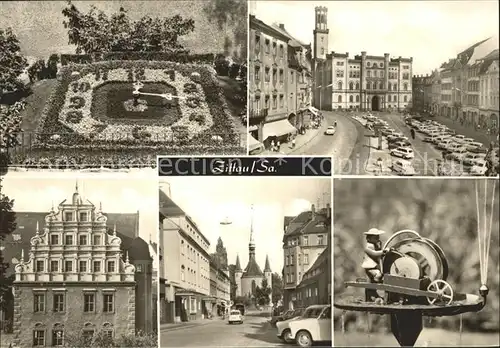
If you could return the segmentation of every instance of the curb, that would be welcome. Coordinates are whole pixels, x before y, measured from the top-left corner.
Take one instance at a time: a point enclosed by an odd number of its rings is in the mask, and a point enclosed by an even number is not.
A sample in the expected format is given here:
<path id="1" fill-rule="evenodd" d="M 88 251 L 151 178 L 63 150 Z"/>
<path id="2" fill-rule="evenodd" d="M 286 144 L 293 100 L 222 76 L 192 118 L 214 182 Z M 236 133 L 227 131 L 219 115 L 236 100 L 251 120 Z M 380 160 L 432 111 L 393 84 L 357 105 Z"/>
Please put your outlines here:
<path id="1" fill-rule="evenodd" d="M 301 145 L 297 147 L 296 147 L 291 151 L 287 153 L 288 155 L 291 154 L 295 153 L 297 151 L 302 148 L 306 145 L 308 144 L 320 134 L 320 130 L 319 128 L 317 134 L 313 136 L 308 140 Z M 323 127 L 320 128 L 323 129 Z"/>

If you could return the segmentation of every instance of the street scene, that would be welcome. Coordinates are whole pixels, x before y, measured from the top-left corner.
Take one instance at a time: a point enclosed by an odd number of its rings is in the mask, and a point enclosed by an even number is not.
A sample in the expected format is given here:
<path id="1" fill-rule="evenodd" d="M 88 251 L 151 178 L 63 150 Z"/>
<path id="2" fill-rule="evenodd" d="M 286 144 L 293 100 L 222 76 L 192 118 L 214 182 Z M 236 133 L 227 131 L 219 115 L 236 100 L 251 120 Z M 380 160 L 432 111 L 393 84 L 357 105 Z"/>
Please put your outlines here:
<path id="1" fill-rule="evenodd" d="M 159 231 L 160 287 L 159 291 L 160 347 L 212 347 L 297 346 L 308 347 L 314 344 L 331 344 L 331 179 L 264 178 L 260 180 L 231 177 L 211 177 L 189 178 L 160 178 L 159 189 Z"/>
<path id="2" fill-rule="evenodd" d="M 459 12 L 453 4 L 392 2 L 380 3 L 335 2 L 335 10 L 312 3 L 253 2 L 249 6 L 250 17 L 249 56 L 249 147 L 250 153 L 313 154 L 333 155 L 335 159 L 334 174 L 359 175 L 498 176 L 499 59 L 498 52 L 498 4 L 484 0 L 485 6 L 479 9 L 476 2 L 460 2 Z M 426 21 L 426 40 L 413 40 L 407 36 L 423 37 L 421 24 L 413 19 L 417 11 Z M 461 23 L 472 14 L 478 18 L 478 26 L 459 35 L 465 30 Z M 384 20 L 384 26 L 369 26 L 374 12 Z M 404 27 L 406 35 L 388 35 Z M 426 132 L 421 132 L 417 122 L 425 124 Z M 359 20 L 346 21 L 356 12 Z M 447 37 L 445 45 L 440 41 L 443 36 L 434 33 L 442 33 Z M 439 18 L 450 24 L 444 27 Z"/>
<path id="3" fill-rule="evenodd" d="M 394 178 L 369 179 L 334 179 L 334 330 L 334 346 L 375 346 L 405 346 L 425 347 L 450 346 L 498 346 L 499 342 L 499 198 L 498 180 L 493 178 L 470 179 L 450 178 L 445 180 L 434 178 L 411 178 L 394 183 Z"/>
<path id="4" fill-rule="evenodd" d="M 84 174 L 63 173 L 44 175 L 37 173 L 9 173 L 0 178 L 0 284 L 0 309 L 1 347 L 124 347 L 128 346 L 157 347 L 158 337 L 158 236 L 156 232 L 156 183 L 148 178 L 133 175 L 95 178 Z"/>
<path id="5" fill-rule="evenodd" d="M 247 28 L 246 23 L 247 9 L 246 0 L 193 0 L 195 1 L 131 2 L 97 1 L 75 2 L 68 1 L 0 2 L 0 49 L 2 53 L 0 87 L 0 167 L 76 169 L 101 168 L 150 168 L 156 166 L 156 155 L 246 154 L 247 145 L 246 90 Z M 36 20 L 44 13 L 44 21 Z"/>

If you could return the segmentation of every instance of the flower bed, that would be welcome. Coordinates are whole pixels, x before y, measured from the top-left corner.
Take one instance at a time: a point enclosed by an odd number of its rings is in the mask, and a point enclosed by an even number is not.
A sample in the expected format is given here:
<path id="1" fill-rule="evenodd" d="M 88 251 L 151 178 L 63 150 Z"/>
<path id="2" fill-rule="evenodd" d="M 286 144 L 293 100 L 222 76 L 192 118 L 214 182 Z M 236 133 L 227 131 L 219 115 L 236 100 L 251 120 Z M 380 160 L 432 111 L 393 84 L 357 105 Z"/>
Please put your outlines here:
<path id="1" fill-rule="evenodd" d="M 83 65 L 72 65 L 62 71 L 57 85 L 43 112 L 34 148 L 40 150 L 73 149 L 91 149 L 104 151 L 118 149 L 130 150 L 135 149 L 151 150 L 160 154 L 173 150 L 178 154 L 183 154 L 184 149 L 199 149 L 202 153 L 206 147 L 217 147 L 221 150 L 225 147 L 245 147 L 236 131 L 217 80 L 208 67 L 201 65 L 166 62 L 138 61 L 107 61 Z M 131 92 L 127 98 L 134 81 L 141 81 L 144 85 L 140 92 L 165 94 L 169 93 L 173 98 L 140 95 L 135 102 Z"/>

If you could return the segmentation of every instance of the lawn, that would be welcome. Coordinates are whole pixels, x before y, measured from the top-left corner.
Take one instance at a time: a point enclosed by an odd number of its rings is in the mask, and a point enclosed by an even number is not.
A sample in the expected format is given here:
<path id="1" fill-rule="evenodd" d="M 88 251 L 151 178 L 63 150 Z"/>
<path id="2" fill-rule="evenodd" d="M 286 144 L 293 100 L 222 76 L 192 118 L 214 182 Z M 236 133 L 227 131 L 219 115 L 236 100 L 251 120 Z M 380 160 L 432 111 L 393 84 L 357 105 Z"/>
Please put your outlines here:
<path id="1" fill-rule="evenodd" d="M 499 333 L 480 333 L 464 332 L 460 335 L 459 331 L 450 331 L 439 329 L 424 328 L 420 336 L 415 345 L 416 347 L 445 346 L 498 346 L 499 342 Z M 391 333 L 375 333 L 351 332 L 343 333 L 339 331 L 334 331 L 334 345 L 339 346 L 350 346 L 373 347 L 378 346 L 395 347 L 399 347 L 398 343 Z"/>

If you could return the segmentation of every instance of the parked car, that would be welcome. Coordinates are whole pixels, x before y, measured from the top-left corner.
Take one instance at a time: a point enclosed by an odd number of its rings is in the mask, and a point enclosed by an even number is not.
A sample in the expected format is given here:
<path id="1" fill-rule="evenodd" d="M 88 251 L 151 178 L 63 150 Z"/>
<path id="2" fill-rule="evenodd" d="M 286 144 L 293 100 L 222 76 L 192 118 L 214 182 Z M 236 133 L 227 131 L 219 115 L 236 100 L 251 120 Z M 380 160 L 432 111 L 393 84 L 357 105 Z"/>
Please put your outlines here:
<path id="1" fill-rule="evenodd" d="M 327 135 L 334 135 L 336 132 L 336 127 L 334 126 L 330 126 L 325 130 L 324 134 Z"/>
<path id="2" fill-rule="evenodd" d="M 229 325 L 230 324 L 236 323 L 243 324 L 243 316 L 239 310 L 231 310 L 229 314 L 228 321 Z"/>
<path id="3" fill-rule="evenodd" d="M 465 146 L 468 150 L 473 150 L 484 147 L 483 146 L 483 144 L 479 142 L 468 142 L 470 143 L 466 143 Z"/>
<path id="4" fill-rule="evenodd" d="M 294 311 L 292 310 L 288 310 L 281 314 L 282 315 L 273 316 L 270 321 L 271 326 L 276 327 L 276 323 L 280 321 L 282 321 L 290 319 Z"/>
<path id="5" fill-rule="evenodd" d="M 468 153 L 467 149 L 465 147 L 461 147 L 463 148 L 460 148 L 448 155 L 451 158 L 449 159 L 455 160 L 459 162 L 463 161 L 462 160 Z"/>
<path id="6" fill-rule="evenodd" d="M 393 142 L 389 142 L 388 146 L 390 150 L 398 148 L 398 147 L 411 148 L 411 143 L 405 140 L 398 138 L 398 140 Z"/>
<path id="7" fill-rule="evenodd" d="M 484 160 L 478 160 L 472 167 L 470 171 L 470 174 L 476 176 L 483 176 L 486 174 L 487 168 L 486 161 Z"/>
<path id="8" fill-rule="evenodd" d="M 398 174 L 398 175 L 411 176 L 416 175 L 416 173 L 415 169 L 410 161 L 400 159 L 397 160 L 392 162 L 392 171 Z"/>
<path id="9" fill-rule="evenodd" d="M 293 343 L 295 339 L 294 336 L 291 335 L 291 331 L 289 325 L 290 322 L 301 319 L 305 311 L 304 307 L 299 309 L 294 309 L 290 319 L 282 321 L 276 323 L 277 330 L 277 334 L 278 338 L 282 339 L 285 343 Z"/>
<path id="10" fill-rule="evenodd" d="M 473 166 L 474 165 L 476 161 L 485 159 L 486 154 L 480 153 L 470 153 L 470 152 L 463 158 L 462 162 L 467 165 Z"/>
<path id="11" fill-rule="evenodd" d="M 402 158 L 407 159 L 412 159 L 416 156 L 415 155 L 412 148 L 408 147 L 399 147 L 390 151 L 390 154 L 393 156 Z"/>
<path id="12" fill-rule="evenodd" d="M 306 309 L 302 317 L 298 320 L 292 321 L 288 324 L 290 328 L 292 337 L 295 337 L 295 343 L 301 347 L 309 347 L 318 342 L 323 342 L 331 346 L 332 342 L 332 326 L 331 305 L 313 305 Z"/>

